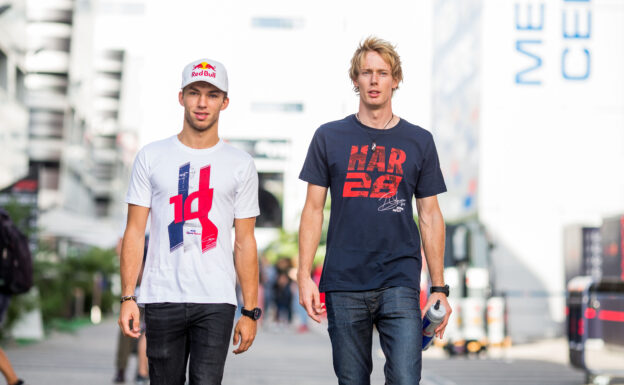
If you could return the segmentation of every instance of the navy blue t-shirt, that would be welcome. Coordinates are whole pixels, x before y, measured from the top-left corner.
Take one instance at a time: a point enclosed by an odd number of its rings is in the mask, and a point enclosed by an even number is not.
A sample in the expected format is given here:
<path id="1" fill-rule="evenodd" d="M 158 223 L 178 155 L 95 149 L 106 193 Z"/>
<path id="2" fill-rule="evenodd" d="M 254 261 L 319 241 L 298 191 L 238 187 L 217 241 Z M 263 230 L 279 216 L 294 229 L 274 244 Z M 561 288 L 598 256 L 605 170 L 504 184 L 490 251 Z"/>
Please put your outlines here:
<path id="1" fill-rule="evenodd" d="M 310 183 L 329 188 L 331 196 L 331 210 L 327 241 L 327 249 L 319 291 L 357 291 L 396 286 L 404 286 L 419 289 L 421 265 L 420 240 L 417 227 L 413 218 L 412 197 L 421 198 L 432 196 L 446 191 L 433 138 L 429 132 L 402 119 L 394 127 L 384 130 L 374 129 L 361 124 L 353 114 L 341 120 L 322 125 L 315 133 L 299 178 Z M 371 149 L 373 141 L 377 144 L 375 152 Z"/>

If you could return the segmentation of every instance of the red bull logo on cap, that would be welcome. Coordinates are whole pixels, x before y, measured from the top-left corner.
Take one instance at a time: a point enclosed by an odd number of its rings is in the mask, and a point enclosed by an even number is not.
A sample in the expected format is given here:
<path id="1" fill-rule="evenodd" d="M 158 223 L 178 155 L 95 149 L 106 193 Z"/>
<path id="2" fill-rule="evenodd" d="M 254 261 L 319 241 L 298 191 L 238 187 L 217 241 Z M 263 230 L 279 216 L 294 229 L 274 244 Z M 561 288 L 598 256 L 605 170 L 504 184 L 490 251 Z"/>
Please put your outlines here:
<path id="1" fill-rule="evenodd" d="M 216 76 L 216 68 L 210 64 L 205 62 L 201 62 L 193 67 L 192 71 L 191 76 L 192 77 L 202 76 L 215 78 Z"/>

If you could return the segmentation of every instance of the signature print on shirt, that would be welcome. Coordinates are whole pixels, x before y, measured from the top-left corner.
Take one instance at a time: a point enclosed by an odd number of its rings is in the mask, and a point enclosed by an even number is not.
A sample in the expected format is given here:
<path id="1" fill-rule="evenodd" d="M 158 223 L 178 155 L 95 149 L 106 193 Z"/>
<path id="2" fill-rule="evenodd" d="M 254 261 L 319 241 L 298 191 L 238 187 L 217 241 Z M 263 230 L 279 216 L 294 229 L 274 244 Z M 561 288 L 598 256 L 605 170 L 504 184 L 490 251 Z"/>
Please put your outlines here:
<path id="1" fill-rule="evenodd" d="M 201 226 L 201 245 L 203 253 L 216 247 L 218 232 L 218 228 L 208 219 L 208 215 L 212 207 L 213 197 L 213 190 L 210 186 L 210 165 L 200 168 L 199 185 L 197 190 L 189 194 L 190 163 L 186 163 L 179 167 L 178 182 L 178 194 L 169 198 L 169 202 L 174 205 L 174 219 L 168 226 L 170 246 L 170 251 L 173 251 L 184 244 L 184 225 L 187 220 L 198 219 Z M 197 201 L 196 207 L 196 211 L 192 211 L 193 201 Z"/>
<path id="2" fill-rule="evenodd" d="M 394 212 L 402 212 L 405 205 L 405 199 L 397 199 L 396 195 L 398 187 L 402 179 L 403 171 L 402 166 L 406 159 L 406 155 L 404 151 L 400 149 L 392 148 L 386 159 L 386 147 L 377 145 L 367 162 L 369 145 L 359 146 L 351 146 L 347 173 L 343 189 L 343 197 L 353 197 L 376 198 L 382 201 L 382 205 L 378 208 L 378 211 L 384 211 L 391 210 Z M 373 183 L 370 172 L 383 172 Z"/>

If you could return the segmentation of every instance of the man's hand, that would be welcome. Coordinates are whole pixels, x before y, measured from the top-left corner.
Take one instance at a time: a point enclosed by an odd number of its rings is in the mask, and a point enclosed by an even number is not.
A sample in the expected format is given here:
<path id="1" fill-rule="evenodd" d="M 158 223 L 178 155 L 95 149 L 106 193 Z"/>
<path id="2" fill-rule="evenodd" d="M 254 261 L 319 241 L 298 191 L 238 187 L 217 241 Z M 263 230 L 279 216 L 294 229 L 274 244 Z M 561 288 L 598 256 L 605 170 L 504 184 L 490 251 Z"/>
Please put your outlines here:
<path id="1" fill-rule="evenodd" d="M 124 335 L 134 338 L 139 338 L 141 334 L 140 321 L 140 314 L 138 306 L 136 302 L 132 300 L 124 301 L 123 303 L 122 301 L 118 323 Z M 132 321 L 132 329 L 130 326 L 130 321 Z"/>
<path id="2" fill-rule="evenodd" d="M 234 330 L 233 343 L 234 346 L 238 345 L 240 340 L 240 344 L 237 349 L 234 350 L 233 353 L 238 354 L 242 353 L 248 350 L 251 346 L 255 338 L 257 330 L 257 322 L 246 316 L 241 316 L 238 321 Z"/>
<path id="3" fill-rule="evenodd" d="M 438 338 L 442 339 L 444 334 L 445 329 L 448 323 L 449 318 L 452 312 L 452 310 L 448 302 L 446 295 L 442 293 L 432 293 L 429 297 L 427 302 L 422 312 L 423 318 L 429 308 L 435 304 L 439 299 L 442 307 L 443 305 L 446 309 L 446 315 L 444 319 L 441 323 L 435 330 L 435 334 Z"/>
<path id="4" fill-rule="evenodd" d="M 299 296 L 299 304 L 304 307 L 308 315 L 315 321 L 319 323 L 321 322 L 320 316 L 326 311 L 323 307 L 324 304 L 320 303 L 320 294 L 317 286 L 310 276 L 298 276 Z"/>

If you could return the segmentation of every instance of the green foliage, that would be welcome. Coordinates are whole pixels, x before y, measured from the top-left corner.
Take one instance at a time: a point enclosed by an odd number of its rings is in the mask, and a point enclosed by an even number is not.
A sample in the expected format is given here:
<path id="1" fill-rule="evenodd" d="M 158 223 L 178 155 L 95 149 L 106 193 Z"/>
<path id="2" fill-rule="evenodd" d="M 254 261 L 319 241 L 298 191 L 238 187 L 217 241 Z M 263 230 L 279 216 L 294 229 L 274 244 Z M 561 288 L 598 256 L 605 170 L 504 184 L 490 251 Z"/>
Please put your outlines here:
<path id="1" fill-rule="evenodd" d="M 2 206 L 8 213 L 11 219 L 15 224 L 18 228 L 21 231 L 29 238 L 36 235 L 37 229 L 30 226 L 29 219 L 31 216 L 31 211 L 36 209 L 32 206 L 19 203 L 14 197 L 9 202 Z"/>
<path id="2" fill-rule="evenodd" d="M 278 239 L 270 243 L 264 251 L 264 254 L 273 265 L 279 258 L 295 258 L 298 254 L 298 233 L 291 233 L 281 229 Z"/>
<path id="3" fill-rule="evenodd" d="M 29 294 L 23 294 L 23 295 L 12 296 L 10 304 L 5 315 L 5 321 L 2 328 L 0 330 L 0 339 L 4 338 L 7 331 L 11 329 L 15 322 L 21 315 L 30 311 L 36 308 L 38 304 L 36 296 Z"/>
<path id="4" fill-rule="evenodd" d="M 113 275 L 118 271 L 117 258 L 113 249 L 90 248 L 83 252 L 74 252 L 69 256 L 61 260 L 40 260 L 35 262 L 35 282 L 41 294 L 40 306 L 45 324 L 56 318 L 70 318 L 81 314 L 75 314 L 76 301 L 81 299 L 76 293 L 84 294 L 84 309 L 89 309 L 93 303 L 94 290 L 101 289 L 101 302 L 100 306 L 103 313 L 111 312 L 114 299 L 109 284 Z M 97 283 L 96 276 L 102 276 L 101 285 Z"/>
<path id="5" fill-rule="evenodd" d="M 298 248 L 298 242 L 299 232 L 288 232 L 282 229 L 281 228 L 279 238 L 268 245 L 269 246 L 264 250 L 264 254 L 272 264 L 281 258 L 297 258 L 299 253 Z M 323 220 L 321 236 L 313 264 L 315 265 L 323 263 L 325 257 L 326 251 L 327 234 L 330 214 L 330 200 L 328 197 L 323 212 Z"/>
<path id="6" fill-rule="evenodd" d="M 38 290 L 39 295 L 31 293 L 12 297 L 10 305 L 6 315 L 3 330 L 9 330 L 22 315 L 38 307 L 41 311 L 45 327 L 53 326 L 59 319 L 74 319 L 83 315 L 77 313 L 76 309 L 83 309 L 86 315 L 94 302 L 94 292 L 98 292 L 96 298 L 103 313 L 111 312 L 115 297 L 111 291 L 110 283 L 114 274 L 118 272 L 118 260 L 114 250 L 74 246 L 69 248 L 67 257 L 61 258 L 56 252 L 56 245 L 47 243 L 40 240 L 37 244 L 37 249 L 33 251 L 33 273 L 34 285 Z M 23 205 L 13 199 L 3 206 L 20 229 L 32 239 L 38 236 L 36 228 L 30 226 L 31 211 L 36 209 L 29 205 Z"/>

